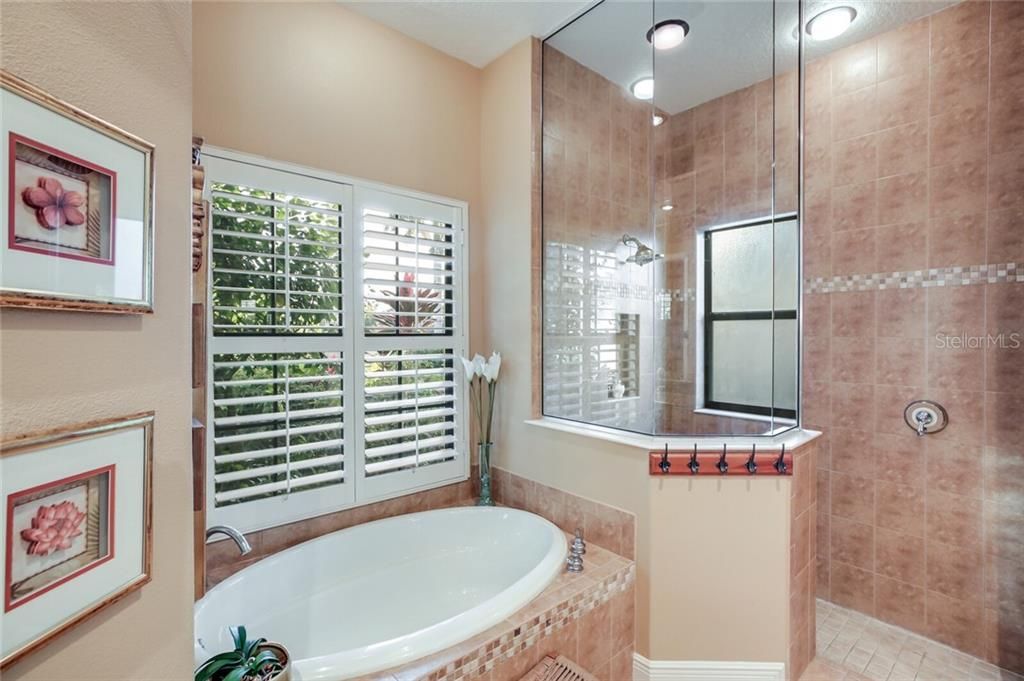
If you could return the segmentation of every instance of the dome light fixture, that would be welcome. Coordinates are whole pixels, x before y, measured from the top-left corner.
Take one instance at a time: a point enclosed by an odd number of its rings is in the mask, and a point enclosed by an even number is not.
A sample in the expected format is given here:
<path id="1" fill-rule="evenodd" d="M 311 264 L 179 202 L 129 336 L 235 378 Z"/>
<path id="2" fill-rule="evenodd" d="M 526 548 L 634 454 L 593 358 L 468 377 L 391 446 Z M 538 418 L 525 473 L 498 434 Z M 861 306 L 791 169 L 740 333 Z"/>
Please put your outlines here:
<path id="1" fill-rule="evenodd" d="M 636 81 L 630 86 L 630 90 L 634 97 L 640 100 L 649 100 L 653 99 L 654 93 L 654 78 L 646 77 Z"/>
<path id="2" fill-rule="evenodd" d="M 836 38 L 847 30 L 857 16 L 856 10 L 848 6 L 838 6 L 826 10 L 818 14 L 809 20 L 805 29 L 808 35 L 815 41 L 823 41 Z"/>
<path id="3" fill-rule="evenodd" d="M 652 117 L 652 126 L 657 127 L 663 124 L 665 120 L 663 116 L 659 114 L 654 114 Z"/>
<path id="4" fill-rule="evenodd" d="M 667 50 L 676 47 L 682 43 L 690 30 L 689 24 L 683 20 L 677 19 L 672 19 L 656 23 L 646 34 L 647 41 L 651 43 L 655 49 L 662 50 Z"/>
<path id="5" fill-rule="evenodd" d="M 661 210 L 665 212 L 669 212 L 673 210 L 674 209 L 674 205 L 669 201 L 665 201 L 661 206 Z"/>

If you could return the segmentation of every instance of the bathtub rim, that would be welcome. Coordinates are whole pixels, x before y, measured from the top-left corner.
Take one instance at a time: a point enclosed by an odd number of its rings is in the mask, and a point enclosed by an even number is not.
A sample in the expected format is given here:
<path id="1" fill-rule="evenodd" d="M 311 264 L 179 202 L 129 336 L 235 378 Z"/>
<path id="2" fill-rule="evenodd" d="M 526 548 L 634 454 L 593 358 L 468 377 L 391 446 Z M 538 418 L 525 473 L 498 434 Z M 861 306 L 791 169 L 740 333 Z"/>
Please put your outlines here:
<path id="1" fill-rule="evenodd" d="M 317 656 L 298 659 L 293 653 L 292 670 L 303 681 L 324 681 L 350 678 L 404 666 L 460 644 L 500 624 L 542 594 L 564 568 L 568 545 L 565 533 L 551 521 L 535 513 L 521 509 L 501 506 L 488 507 L 465 505 L 411 512 L 365 522 L 316 536 L 253 562 L 211 588 L 193 607 L 193 637 L 194 659 L 201 661 L 217 653 L 208 651 L 201 646 L 196 624 L 205 608 L 209 607 L 213 594 L 241 582 L 248 571 L 258 566 L 267 567 L 308 545 L 351 530 L 366 530 L 376 525 L 420 516 L 502 514 L 525 515 L 549 532 L 553 540 L 550 547 L 538 563 L 521 575 L 508 587 L 491 598 L 453 616 L 435 623 L 426 628 L 374 643 L 363 648 L 332 652 Z M 438 642 L 423 647 L 414 652 L 388 656 L 385 667 L 378 664 L 357 664 L 372 658 L 370 654 L 352 658 L 353 651 L 361 650 L 365 653 L 369 647 L 387 646 L 393 648 L 401 641 L 422 638 L 443 625 L 449 625 L 454 631 L 438 638 Z M 338 662 L 359 665 L 338 675 L 336 668 Z M 338 659 L 331 665 L 332 659 L 344 656 L 349 659 Z M 533 584 L 528 588 L 521 586 L 524 582 Z M 321 665 L 316 669 L 309 669 L 315 664 Z"/>

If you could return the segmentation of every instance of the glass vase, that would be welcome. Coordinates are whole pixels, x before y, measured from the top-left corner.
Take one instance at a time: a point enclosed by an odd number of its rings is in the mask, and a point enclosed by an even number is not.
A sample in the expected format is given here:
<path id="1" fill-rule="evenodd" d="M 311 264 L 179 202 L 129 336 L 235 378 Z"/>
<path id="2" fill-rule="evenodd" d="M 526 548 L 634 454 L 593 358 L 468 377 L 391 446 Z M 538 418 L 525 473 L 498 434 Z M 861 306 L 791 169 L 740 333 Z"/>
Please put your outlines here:
<path id="1" fill-rule="evenodd" d="M 478 443 L 479 480 L 480 478 L 480 495 L 477 502 L 477 506 L 494 506 L 495 504 L 491 494 L 491 483 L 490 464 L 491 450 L 493 443 Z"/>

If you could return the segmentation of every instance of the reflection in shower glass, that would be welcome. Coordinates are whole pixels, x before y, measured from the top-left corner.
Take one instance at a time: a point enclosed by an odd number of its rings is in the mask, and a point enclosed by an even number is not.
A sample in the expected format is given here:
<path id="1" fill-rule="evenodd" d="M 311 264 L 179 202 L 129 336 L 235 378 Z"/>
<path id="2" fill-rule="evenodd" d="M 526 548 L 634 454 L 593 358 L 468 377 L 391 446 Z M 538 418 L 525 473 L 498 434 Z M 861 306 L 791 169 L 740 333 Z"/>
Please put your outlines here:
<path id="1" fill-rule="evenodd" d="M 545 415 L 653 434 L 724 433 L 767 434 L 792 426 L 797 413 L 798 151 L 798 41 L 796 0 L 726 2 L 605 0 L 546 40 L 543 46 L 542 224 L 543 228 L 543 407 Z M 662 21 L 687 26 L 684 37 L 652 43 L 647 33 Z M 757 312 L 753 319 L 708 318 L 710 302 L 702 298 L 707 282 L 718 313 Z M 722 226 L 747 224 L 744 240 Z M 633 86 L 653 78 L 653 97 Z M 705 262 L 710 247 L 718 251 L 715 269 Z M 702 276 L 720 271 L 732 274 L 708 283 Z"/>

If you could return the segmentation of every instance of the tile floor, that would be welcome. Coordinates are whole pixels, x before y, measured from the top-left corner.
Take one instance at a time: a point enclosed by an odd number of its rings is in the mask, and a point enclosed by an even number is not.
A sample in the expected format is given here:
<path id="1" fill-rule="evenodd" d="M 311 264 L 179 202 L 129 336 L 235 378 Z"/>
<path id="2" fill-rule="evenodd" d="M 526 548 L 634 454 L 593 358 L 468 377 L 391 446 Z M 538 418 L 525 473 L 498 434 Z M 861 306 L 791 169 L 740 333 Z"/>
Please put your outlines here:
<path id="1" fill-rule="evenodd" d="M 822 600 L 817 600 L 817 655 L 799 681 L 1024 681 L 1024 677 L 1006 671 L 984 661 L 900 628 Z"/>

